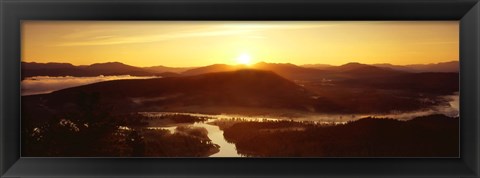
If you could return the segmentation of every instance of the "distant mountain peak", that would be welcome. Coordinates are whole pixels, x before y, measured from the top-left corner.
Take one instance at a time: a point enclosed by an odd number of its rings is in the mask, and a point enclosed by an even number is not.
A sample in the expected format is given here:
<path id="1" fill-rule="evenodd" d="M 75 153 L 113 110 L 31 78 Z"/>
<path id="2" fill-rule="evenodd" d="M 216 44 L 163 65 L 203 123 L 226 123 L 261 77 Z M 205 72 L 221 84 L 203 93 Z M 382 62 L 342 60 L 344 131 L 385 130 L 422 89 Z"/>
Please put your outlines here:
<path id="1" fill-rule="evenodd" d="M 106 62 L 104 63 L 96 63 L 89 65 L 92 66 L 129 66 L 129 65 L 119 62 Z"/>
<path id="2" fill-rule="evenodd" d="M 295 64 L 289 63 L 278 63 L 266 62 L 262 61 L 255 64 L 255 65 L 259 64 L 260 65 L 288 65 L 297 66 Z"/>
<path id="3" fill-rule="evenodd" d="M 369 66 L 367 64 L 363 64 L 358 62 L 351 62 L 344 64 L 338 67 L 350 67 L 365 66 Z"/>
<path id="4" fill-rule="evenodd" d="M 343 65 L 335 67 L 331 67 L 331 69 L 339 70 L 341 71 L 345 71 L 357 69 L 362 68 L 376 68 L 376 67 L 365 64 L 363 64 L 356 62 L 349 62 L 351 63 L 347 63 Z"/>
<path id="5" fill-rule="evenodd" d="M 27 69 L 47 69 L 64 68 L 71 68 L 75 67 L 75 66 L 69 63 L 50 62 L 46 63 L 28 62 L 23 62 L 22 60 L 22 67 L 24 67 Z"/>
<path id="6" fill-rule="evenodd" d="M 287 68 L 303 68 L 300 66 L 298 66 L 294 64 L 290 63 L 270 63 L 264 62 L 261 62 L 257 63 L 251 66 L 254 68 L 258 68 L 262 69 L 269 68 L 276 68 L 280 67 Z"/>
<path id="7" fill-rule="evenodd" d="M 374 66 L 388 68 L 401 71 L 412 72 L 458 72 L 459 70 L 459 61 L 446 61 L 448 62 L 444 62 L 425 64 L 418 64 L 400 65 L 396 65 L 387 63 L 377 64 L 373 64 Z"/>
<path id="8" fill-rule="evenodd" d="M 345 64 L 344 65 L 344 66 L 351 65 L 366 65 L 358 62 L 350 62 Z"/>

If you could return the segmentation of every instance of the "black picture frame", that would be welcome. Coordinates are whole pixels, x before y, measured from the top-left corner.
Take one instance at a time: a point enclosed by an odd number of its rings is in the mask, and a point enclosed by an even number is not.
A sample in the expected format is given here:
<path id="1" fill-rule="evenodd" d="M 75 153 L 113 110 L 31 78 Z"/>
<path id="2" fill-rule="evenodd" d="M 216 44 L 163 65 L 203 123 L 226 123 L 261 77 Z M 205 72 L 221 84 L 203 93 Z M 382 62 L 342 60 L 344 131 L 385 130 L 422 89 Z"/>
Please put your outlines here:
<path id="1" fill-rule="evenodd" d="M 187 177 L 428 177 L 479 177 L 480 164 L 479 154 L 480 84 L 479 80 L 480 64 L 480 4 L 478 0 L 392 0 L 388 1 L 376 0 L 137 0 L 0 0 L 0 37 L 1 41 L 0 54 L 0 132 L 1 144 L 0 151 L 0 177 Z M 113 158 L 20 158 L 20 24 L 22 20 L 275 20 L 451 20 L 460 20 L 460 105 L 461 145 L 460 158 L 273 158 Z"/>

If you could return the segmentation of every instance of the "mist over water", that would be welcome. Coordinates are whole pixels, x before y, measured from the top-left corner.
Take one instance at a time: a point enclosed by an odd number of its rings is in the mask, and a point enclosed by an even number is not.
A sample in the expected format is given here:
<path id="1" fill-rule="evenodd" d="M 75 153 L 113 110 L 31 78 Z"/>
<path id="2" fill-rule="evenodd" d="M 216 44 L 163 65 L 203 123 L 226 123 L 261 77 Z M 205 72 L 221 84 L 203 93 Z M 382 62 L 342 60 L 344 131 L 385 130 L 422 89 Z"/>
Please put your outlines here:
<path id="1" fill-rule="evenodd" d="M 132 79 L 141 79 L 158 78 L 155 76 L 148 76 L 144 77 L 125 75 L 110 76 L 106 76 L 100 75 L 101 76 L 89 77 L 84 77 L 62 76 L 58 77 L 42 76 L 29 77 L 24 79 L 21 83 L 21 95 L 23 96 L 27 95 L 44 94 L 63 89 L 84 85 L 100 82 L 107 81 L 115 80 Z"/>
<path id="2" fill-rule="evenodd" d="M 154 76 L 149 76 L 143 77 L 126 75 L 110 76 L 102 76 L 90 77 L 83 77 L 63 76 L 59 77 L 39 76 L 25 78 L 21 83 L 22 91 L 22 96 L 38 94 L 44 94 L 63 89 L 73 87 L 106 81 L 130 79 L 141 79 L 158 78 Z M 443 114 L 451 117 L 455 117 L 459 116 L 459 93 L 457 92 L 452 95 L 443 96 L 444 100 L 448 101 L 448 105 L 435 106 L 427 109 L 417 111 L 392 113 L 364 114 L 325 114 L 317 113 L 313 115 L 307 115 L 301 118 L 297 120 L 332 122 L 341 122 L 360 119 L 361 118 L 372 116 L 373 117 L 385 117 L 403 120 L 408 120 L 414 117 L 433 114 Z"/>
<path id="3" fill-rule="evenodd" d="M 187 115 L 199 117 L 206 117 L 211 118 L 206 122 L 198 122 L 188 125 L 196 127 L 204 127 L 208 132 L 208 136 L 214 144 L 219 145 L 219 152 L 209 156 L 212 157 L 242 157 L 243 155 L 238 152 L 235 144 L 227 142 L 224 136 L 224 131 L 219 128 L 219 126 L 213 125 L 208 123 L 217 120 L 230 120 L 236 118 L 241 118 L 245 122 L 253 121 L 260 122 L 264 122 L 284 120 L 307 121 L 315 123 L 328 124 L 344 124 L 348 122 L 368 117 L 389 118 L 406 121 L 416 117 L 432 115 L 433 114 L 442 114 L 451 117 L 459 117 L 459 94 L 457 93 L 452 95 L 442 96 L 449 103 L 445 105 L 435 106 L 421 111 L 403 112 L 394 112 L 386 114 L 312 114 L 297 118 L 290 118 L 258 116 L 244 116 L 233 114 L 222 114 L 216 115 L 193 113 L 169 112 L 141 112 L 140 114 L 149 117 L 158 117 L 162 115 L 175 114 Z M 159 127 L 151 127 L 149 128 L 162 129 L 166 129 L 173 133 L 178 126 L 161 126 Z"/>
<path id="4" fill-rule="evenodd" d="M 303 113 L 297 117 L 283 116 L 276 115 L 275 111 L 271 111 L 272 115 L 255 115 L 229 114 L 225 113 L 221 114 L 207 114 L 184 112 L 139 112 L 139 114 L 150 118 L 154 121 L 164 115 L 179 115 L 192 116 L 202 118 L 210 118 L 206 121 L 190 123 L 185 123 L 160 125 L 149 123 L 143 129 L 168 130 L 172 133 L 176 132 L 177 127 L 181 126 L 196 127 L 203 128 L 207 131 L 207 135 L 213 144 L 217 145 L 218 149 L 216 153 L 209 155 L 211 157 L 242 157 L 247 155 L 237 150 L 237 145 L 233 142 L 228 142 L 224 134 L 226 130 L 222 130 L 219 125 L 215 125 L 213 121 L 220 121 L 233 122 L 236 118 L 243 120 L 240 122 L 266 122 L 286 120 L 298 122 L 303 121 L 319 124 L 345 124 L 352 121 L 368 117 L 385 118 L 390 118 L 400 120 L 409 120 L 421 116 L 426 116 L 434 114 L 442 114 L 451 117 L 459 117 L 459 92 L 449 95 L 439 96 L 443 104 L 439 105 L 435 105 L 418 111 L 381 113 L 363 114 L 338 114 L 316 113 Z M 67 88 L 90 84 L 100 82 L 113 80 L 136 79 L 148 79 L 157 77 L 138 77 L 127 75 L 119 76 L 76 77 L 69 76 L 61 77 L 49 77 L 45 76 L 29 77 L 22 81 L 22 95 L 28 95 L 48 93 Z M 164 98 L 153 98 L 140 98 L 139 103 L 143 100 L 158 100 Z M 174 95 L 164 97 L 175 97 Z M 125 125 L 123 128 L 129 128 Z"/>

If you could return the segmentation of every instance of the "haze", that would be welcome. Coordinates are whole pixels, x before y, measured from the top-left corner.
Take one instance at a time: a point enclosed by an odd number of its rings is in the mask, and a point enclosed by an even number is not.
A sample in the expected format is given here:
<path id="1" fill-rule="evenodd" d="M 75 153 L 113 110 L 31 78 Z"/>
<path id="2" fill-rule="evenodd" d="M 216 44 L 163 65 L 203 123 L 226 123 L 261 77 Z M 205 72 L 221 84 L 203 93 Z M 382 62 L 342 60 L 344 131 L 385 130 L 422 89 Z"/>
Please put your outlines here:
<path id="1" fill-rule="evenodd" d="M 181 67 L 204 66 L 214 64 L 249 64 L 263 61 L 273 63 L 292 63 L 297 65 L 310 64 L 324 64 L 339 65 L 351 62 L 358 62 L 367 64 L 384 63 L 403 65 L 409 64 L 434 63 L 456 60 L 459 58 L 459 28 L 458 21 L 350 21 L 252 22 L 213 21 L 22 21 L 22 61 L 29 62 L 62 62 L 80 65 L 116 61 L 135 66 L 151 66 L 160 65 L 174 67 Z"/>

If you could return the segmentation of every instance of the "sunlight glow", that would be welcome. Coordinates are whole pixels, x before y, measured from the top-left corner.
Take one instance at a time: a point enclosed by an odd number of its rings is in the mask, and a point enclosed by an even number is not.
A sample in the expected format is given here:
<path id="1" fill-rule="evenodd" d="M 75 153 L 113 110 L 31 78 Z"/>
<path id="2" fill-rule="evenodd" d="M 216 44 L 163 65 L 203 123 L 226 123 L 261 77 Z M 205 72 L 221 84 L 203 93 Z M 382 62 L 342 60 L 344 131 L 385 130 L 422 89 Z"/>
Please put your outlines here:
<path id="1" fill-rule="evenodd" d="M 400 65 L 437 63 L 458 60 L 459 56 L 459 21 L 294 21 L 147 21 L 58 21 L 28 20 L 22 22 L 22 61 L 45 63 L 51 62 L 70 63 L 76 65 L 89 65 L 94 63 L 119 62 L 133 66 L 148 67 L 160 65 L 170 67 L 192 67 L 205 66 L 213 64 L 243 64 L 250 65 L 261 60 L 270 63 L 290 63 L 298 65 L 323 63 L 333 65 L 342 65 L 353 60 L 365 64 L 387 63 Z"/>
<path id="2" fill-rule="evenodd" d="M 247 65 L 251 65 L 251 58 L 249 54 L 244 53 L 237 57 L 237 63 L 240 64 Z"/>

